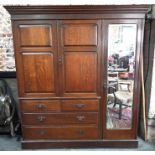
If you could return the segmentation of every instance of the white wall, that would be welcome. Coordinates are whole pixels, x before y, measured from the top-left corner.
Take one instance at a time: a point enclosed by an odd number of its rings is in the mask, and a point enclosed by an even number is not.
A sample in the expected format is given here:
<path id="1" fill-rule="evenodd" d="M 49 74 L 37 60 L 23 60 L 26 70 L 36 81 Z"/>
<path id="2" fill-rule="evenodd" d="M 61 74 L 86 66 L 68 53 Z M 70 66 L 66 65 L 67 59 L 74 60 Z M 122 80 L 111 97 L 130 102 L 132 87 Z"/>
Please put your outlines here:
<path id="1" fill-rule="evenodd" d="M 153 62 L 154 62 L 153 66 L 152 83 L 151 94 L 150 97 L 151 95 L 150 102 L 149 116 L 147 117 L 151 118 L 155 118 L 155 54 L 154 54 Z M 152 10 L 153 8 L 152 13 L 154 20 L 155 18 L 155 5 L 153 5 L 153 6 Z M 155 44 L 154 46 L 154 53 L 155 53 Z"/>
<path id="2" fill-rule="evenodd" d="M 154 61 L 153 68 L 152 83 L 151 94 L 150 105 L 149 114 L 149 118 L 155 118 L 155 54 L 154 54 L 153 63 Z M 154 46 L 154 51 L 155 53 L 155 44 Z"/>

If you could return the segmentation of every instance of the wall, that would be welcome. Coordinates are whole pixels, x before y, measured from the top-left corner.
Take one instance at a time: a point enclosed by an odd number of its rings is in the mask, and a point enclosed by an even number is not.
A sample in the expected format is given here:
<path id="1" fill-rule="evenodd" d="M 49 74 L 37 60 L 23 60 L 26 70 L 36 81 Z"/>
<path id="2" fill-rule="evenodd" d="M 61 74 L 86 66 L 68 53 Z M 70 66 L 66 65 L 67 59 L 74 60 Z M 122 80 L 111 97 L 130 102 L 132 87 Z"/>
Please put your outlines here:
<path id="1" fill-rule="evenodd" d="M 146 24 L 147 28 L 148 27 L 146 35 L 146 38 L 147 42 L 145 42 L 144 47 L 148 48 L 149 50 L 144 49 L 145 55 L 145 61 L 147 61 L 145 68 L 145 73 L 148 72 L 148 77 L 147 75 L 145 90 L 146 88 L 146 101 L 148 105 L 147 110 L 148 108 L 149 112 L 148 117 L 151 118 L 155 118 L 155 87 L 155 57 L 154 53 L 155 47 L 155 5 L 153 5 L 152 10 L 152 17 L 151 26 L 150 24 Z M 149 34 L 147 33 L 150 33 L 150 43 L 149 40 Z M 150 30 L 151 27 L 151 32 Z M 151 90 L 150 88 L 151 85 Z"/>
<path id="2" fill-rule="evenodd" d="M 149 118 L 155 118 L 155 56 L 153 57 L 154 61 L 153 59 L 154 63 L 153 64 L 153 69 L 152 82 L 151 95 L 150 103 L 149 114 Z"/>
<path id="3" fill-rule="evenodd" d="M 0 7 L 0 71 L 15 71 L 15 63 L 14 56 L 13 45 L 12 36 L 11 25 L 10 16 L 8 12 L 1 6 Z"/>
<path id="4" fill-rule="evenodd" d="M 14 57 L 13 40 L 11 26 L 11 22 L 9 13 L 0 5 L 0 72 L 5 71 L 15 71 L 15 62 Z M 9 78 L 11 79 L 6 78 L 5 80 L 9 85 L 13 93 L 14 98 L 18 101 L 17 98 L 18 94 L 17 89 L 17 83 L 15 78 Z"/>

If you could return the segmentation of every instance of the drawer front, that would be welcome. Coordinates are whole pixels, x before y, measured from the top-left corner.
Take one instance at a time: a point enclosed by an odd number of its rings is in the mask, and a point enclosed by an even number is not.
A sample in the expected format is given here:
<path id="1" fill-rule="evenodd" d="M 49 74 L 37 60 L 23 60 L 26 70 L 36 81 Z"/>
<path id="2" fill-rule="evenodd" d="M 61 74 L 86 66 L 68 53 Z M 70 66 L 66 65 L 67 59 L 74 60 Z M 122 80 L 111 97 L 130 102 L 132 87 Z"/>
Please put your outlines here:
<path id="1" fill-rule="evenodd" d="M 98 111 L 99 107 L 99 101 L 97 100 L 63 100 L 62 103 L 62 111 Z"/>
<path id="2" fill-rule="evenodd" d="M 22 123 L 25 125 L 50 125 L 71 124 L 98 124 L 98 113 L 94 112 L 89 112 L 91 113 L 67 113 L 45 114 L 23 114 L 22 117 Z"/>
<path id="3" fill-rule="evenodd" d="M 49 112 L 60 112 L 61 110 L 61 106 L 59 101 L 57 100 L 22 100 L 21 103 L 21 111 L 24 113 L 31 113 L 36 112 L 40 113 Z"/>
<path id="4" fill-rule="evenodd" d="M 23 127 L 23 138 L 24 140 L 43 139 L 47 139 L 56 140 L 61 139 L 65 140 L 70 139 L 74 140 L 83 139 L 99 139 L 99 131 L 97 127 L 81 127 L 77 126 L 79 127 L 37 127 Z"/>

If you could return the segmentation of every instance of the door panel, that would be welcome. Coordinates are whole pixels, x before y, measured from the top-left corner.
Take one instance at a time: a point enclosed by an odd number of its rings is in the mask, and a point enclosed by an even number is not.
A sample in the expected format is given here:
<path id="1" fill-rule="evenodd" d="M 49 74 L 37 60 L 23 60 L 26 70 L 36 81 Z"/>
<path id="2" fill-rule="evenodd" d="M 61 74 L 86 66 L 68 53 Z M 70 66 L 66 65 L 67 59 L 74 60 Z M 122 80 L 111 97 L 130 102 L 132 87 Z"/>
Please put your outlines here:
<path id="1" fill-rule="evenodd" d="M 25 84 L 26 82 L 25 88 L 25 92 L 28 93 L 36 93 L 53 92 L 54 90 L 54 77 L 53 73 L 54 71 L 53 58 L 53 54 L 49 53 L 45 53 L 47 54 L 23 54 L 23 65 Z"/>
<path id="2" fill-rule="evenodd" d="M 63 26 L 63 44 L 66 45 L 97 45 L 97 25 L 89 24 L 77 24 L 73 23 L 75 24 L 71 24 Z"/>
<path id="3" fill-rule="evenodd" d="M 61 83 L 61 87 L 62 89 L 61 94 L 64 96 L 93 97 L 97 97 L 99 93 L 99 87 L 100 69 L 101 37 L 101 22 L 98 20 L 66 20 L 62 21 L 59 21 L 58 25 L 60 45 L 59 48 L 59 54 L 62 59 L 63 63 L 60 66 Z"/>
<path id="4" fill-rule="evenodd" d="M 90 52 L 89 53 L 83 52 L 79 54 L 78 52 L 72 52 L 68 53 L 65 53 L 64 60 L 65 58 L 65 84 L 66 92 L 96 92 L 96 88 L 97 72 L 97 57 L 96 53 Z"/>
<path id="5" fill-rule="evenodd" d="M 51 29 L 51 26 L 49 25 L 21 25 L 20 28 L 20 34 L 21 42 L 21 46 L 50 46 L 52 42 L 52 34 L 50 33 Z"/>

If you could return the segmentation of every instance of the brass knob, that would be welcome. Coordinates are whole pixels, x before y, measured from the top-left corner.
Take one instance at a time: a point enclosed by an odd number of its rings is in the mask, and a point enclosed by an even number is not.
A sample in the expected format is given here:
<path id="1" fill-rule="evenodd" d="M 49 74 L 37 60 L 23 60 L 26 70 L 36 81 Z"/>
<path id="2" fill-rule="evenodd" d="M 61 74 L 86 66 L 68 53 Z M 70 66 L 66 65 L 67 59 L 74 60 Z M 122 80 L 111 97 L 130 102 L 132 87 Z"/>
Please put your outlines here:
<path id="1" fill-rule="evenodd" d="M 36 107 L 39 109 L 44 109 L 45 107 L 45 105 L 43 104 L 38 104 Z"/>
<path id="2" fill-rule="evenodd" d="M 76 104 L 73 106 L 80 109 L 85 107 L 87 105 L 83 104 Z"/>
<path id="3" fill-rule="evenodd" d="M 46 117 L 44 116 L 38 116 L 37 119 L 40 123 L 41 122 L 45 121 Z"/>
<path id="4" fill-rule="evenodd" d="M 76 118 L 80 121 L 84 120 L 85 118 L 85 116 L 76 116 Z"/>
<path id="5" fill-rule="evenodd" d="M 39 130 L 37 133 L 40 135 L 45 135 L 46 133 L 47 132 L 43 130 Z"/>
<path id="6" fill-rule="evenodd" d="M 86 133 L 84 131 L 80 129 L 81 130 L 77 130 L 78 135 L 82 136 Z"/>
<path id="7" fill-rule="evenodd" d="M 64 64 L 63 63 L 63 56 L 60 56 L 58 59 L 59 66 L 60 65 Z"/>

